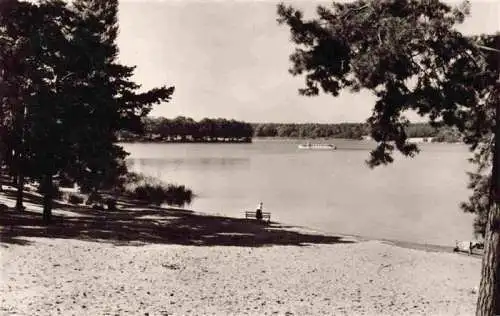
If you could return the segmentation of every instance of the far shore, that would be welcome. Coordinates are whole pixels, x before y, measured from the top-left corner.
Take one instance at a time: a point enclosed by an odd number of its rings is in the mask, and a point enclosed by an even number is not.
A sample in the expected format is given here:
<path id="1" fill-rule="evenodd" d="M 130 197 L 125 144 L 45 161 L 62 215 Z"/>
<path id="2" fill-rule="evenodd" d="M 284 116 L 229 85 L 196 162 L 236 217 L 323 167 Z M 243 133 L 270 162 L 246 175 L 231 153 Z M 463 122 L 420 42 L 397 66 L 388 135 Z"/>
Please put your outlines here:
<path id="1" fill-rule="evenodd" d="M 290 137 L 256 137 L 246 140 L 212 140 L 208 141 L 202 140 L 171 140 L 149 139 L 121 139 L 117 142 L 125 144 L 133 144 L 135 143 L 140 144 L 144 143 L 145 144 L 249 144 L 261 141 L 303 141 L 334 142 L 339 140 L 344 141 L 358 141 L 362 142 L 364 141 L 375 142 L 369 137 L 366 136 L 362 138 L 347 138 L 325 137 L 312 138 Z M 432 137 L 414 137 L 408 138 L 408 142 L 413 143 L 424 144 L 464 144 L 461 142 L 437 141 Z"/>
<path id="2" fill-rule="evenodd" d="M 124 315 L 415 315 L 469 315 L 474 313 L 481 261 L 477 257 L 452 253 L 450 248 L 399 242 L 368 240 L 361 237 L 326 234 L 309 229 L 273 222 L 269 225 L 246 219 L 217 216 L 180 209 L 138 206 L 120 199 L 118 211 L 104 211 L 57 202 L 52 225 L 44 225 L 41 220 L 39 201 L 33 195 L 26 204 L 26 211 L 17 212 L 11 208 L 0 211 L 1 224 L 0 257 L 2 281 L 0 287 L 2 294 L 0 312 L 8 314 L 39 315 Z M 0 202 L 12 208 L 14 201 L 2 192 Z"/>

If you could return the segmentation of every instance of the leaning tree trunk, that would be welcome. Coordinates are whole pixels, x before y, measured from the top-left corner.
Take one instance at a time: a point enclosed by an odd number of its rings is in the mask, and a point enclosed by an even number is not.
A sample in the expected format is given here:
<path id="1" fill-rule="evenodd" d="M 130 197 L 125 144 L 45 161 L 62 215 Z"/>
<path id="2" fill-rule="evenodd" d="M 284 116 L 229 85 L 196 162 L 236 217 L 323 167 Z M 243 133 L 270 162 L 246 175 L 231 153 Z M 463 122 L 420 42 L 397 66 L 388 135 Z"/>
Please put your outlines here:
<path id="1" fill-rule="evenodd" d="M 43 220 L 47 223 L 51 221 L 52 215 L 53 182 L 53 178 L 52 175 L 46 175 L 43 180 Z"/>
<path id="2" fill-rule="evenodd" d="M 497 101 L 496 105 L 495 136 L 495 147 L 493 151 L 492 173 L 490 197 L 494 200 L 494 205 L 489 211 L 486 229 L 484 254 L 482 261 L 481 279 L 476 311 L 476 316 L 487 316 L 500 315 L 500 244 L 500 102 Z"/>

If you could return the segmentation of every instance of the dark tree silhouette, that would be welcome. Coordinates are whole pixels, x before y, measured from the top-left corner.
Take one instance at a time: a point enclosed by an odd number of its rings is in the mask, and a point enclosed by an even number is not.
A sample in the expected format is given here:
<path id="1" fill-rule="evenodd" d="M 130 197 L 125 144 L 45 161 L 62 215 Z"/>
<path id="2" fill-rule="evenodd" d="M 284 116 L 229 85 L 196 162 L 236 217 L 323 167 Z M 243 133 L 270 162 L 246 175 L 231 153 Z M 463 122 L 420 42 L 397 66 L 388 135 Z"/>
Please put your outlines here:
<path id="1" fill-rule="evenodd" d="M 36 35 L 36 29 L 33 21 L 35 9 L 31 3 L 20 3 L 14 0 L 8 0 L 0 3 L 0 23 L 3 27 L 0 30 L 0 92 L 1 96 L 0 103 L 1 110 L 0 115 L 0 162 L 7 165 L 10 171 L 14 175 L 17 188 L 16 206 L 17 210 L 22 210 L 23 191 L 25 174 L 24 173 L 26 157 L 25 146 L 26 124 L 25 125 L 28 104 L 34 100 L 30 96 L 36 87 L 32 79 L 37 65 L 33 57 L 36 49 L 29 39 Z"/>
<path id="2" fill-rule="evenodd" d="M 143 129 L 142 117 L 148 114 L 153 104 L 168 101 L 175 89 L 163 87 L 139 93 L 140 86 L 131 80 L 135 67 L 124 66 L 117 61 L 118 50 L 115 42 L 118 30 L 117 17 L 118 1 L 76 0 L 70 5 L 58 0 L 51 0 L 35 3 L 10 0 L 1 3 L 0 46 L 9 48 L 9 42 L 17 43 L 18 47 L 1 52 L 2 70 L 2 89 L 2 110 L 7 109 L 2 119 L 6 123 L 2 132 L 2 145 L 11 156 L 12 163 L 6 165 L 22 179 L 25 174 L 39 183 L 43 196 L 43 218 L 48 222 L 51 217 L 52 201 L 54 190 L 54 177 L 59 175 L 78 183 L 84 190 L 91 193 L 110 188 L 126 170 L 123 160 L 127 153 L 116 144 L 116 132 L 120 130 L 139 132 Z M 22 192 L 22 181 L 18 181 L 19 188 L 18 192 Z"/>
<path id="3" fill-rule="evenodd" d="M 80 54 L 79 58 L 74 60 L 74 67 L 75 79 L 81 83 L 74 87 L 72 92 L 73 102 L 76 109 L 80 109 L 81 116 L 72 116 L 75 124 L 79 124 L 83 132 L 76 131 L 74 135 L 76 144 L 75 153 L 79 157 L 78 164 L 72 163 L 66 173 L 71 176 L 81 185 L 83 190 L 93 193 L 103 189 L 108 189 L 114 185 L 117 178 L 125 173 L 126 169 L 123 160 L 126 156 L 126 152 L 117 144 L 116 131 L 121 130 L 135 132 L 142 131 L 143 127 L 142 119 L 150 112 L 152 104 L 169 101 L 174 88 L 159 87 L 145 92 L 139 92 L 140 85 L 132 81 L 133 72 L 135 67 L 124 66 L 117 61 L 118 51 L 116 42 L 118 31 L 117 13 L 118 9 L 118 1 L 74 0 L 72 9 L 76 14 L 78 23 L 73 36 L 74 50 Z M 91 110 L 86 108 L 91 104 Z"/>

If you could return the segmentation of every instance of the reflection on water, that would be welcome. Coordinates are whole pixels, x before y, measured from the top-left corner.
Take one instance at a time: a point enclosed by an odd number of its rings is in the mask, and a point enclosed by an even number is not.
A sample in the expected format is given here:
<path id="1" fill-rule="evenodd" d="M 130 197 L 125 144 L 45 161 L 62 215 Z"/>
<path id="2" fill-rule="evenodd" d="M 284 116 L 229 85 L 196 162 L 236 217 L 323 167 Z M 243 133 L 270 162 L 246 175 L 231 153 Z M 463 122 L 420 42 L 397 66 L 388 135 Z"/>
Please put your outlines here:
<path id="1" fill-rule="evenodd" d="M 236 165 L 249 164 L 251 159 L 247 158 L 236 158 L 214 157 L 202 157 L 198 158 L 194 157 L 187 157 L 183 158 L 128 158 L 126 161 L 128 167 L 134 168 L 135 165 L 142 166 L 152 166 L 160 168 L 164 167 L 168 167 L 170 165 L 188 165 L 195 166 L 199 165 L 224 166 L 228 167 Z"/>
<path id="2" fill-rule="evenodd" d="M 471 168 L 467 162 L 468 152 L 464 146 L 444 144 L 423 144 L 422 151 L 415 159 L 407 159 L 397 156 L 394 164 L 370 170 L 365 163 L 374 144 L 369 142 L 337 140 L 332 141 L 340 150 L 330 151 L 301 150 L 296 146 L 303 142 L 299 140 L 275 141 L 257 140 L 251 144 L 125 144 L 125 149 L 131 153 L 128 162 L 131 170 L 160 178 L 164 181 L 187 185 L 197 195 L 190 207 L 195 210 L 241 217 L 245 210 L 254 209 L 259 201 L 263 201 L 265 210 L 271 212 L 273 220 L 338 233 L 357 234 L 371 237 L 393 239 L 435 244 L 452 245 L 457 240 L 470 238 L 472 233 L 472 215 L 461 212 L 459 202 L 466 200 L 469 193 L 466 188 L 467 180 L 465 170 Z"/>

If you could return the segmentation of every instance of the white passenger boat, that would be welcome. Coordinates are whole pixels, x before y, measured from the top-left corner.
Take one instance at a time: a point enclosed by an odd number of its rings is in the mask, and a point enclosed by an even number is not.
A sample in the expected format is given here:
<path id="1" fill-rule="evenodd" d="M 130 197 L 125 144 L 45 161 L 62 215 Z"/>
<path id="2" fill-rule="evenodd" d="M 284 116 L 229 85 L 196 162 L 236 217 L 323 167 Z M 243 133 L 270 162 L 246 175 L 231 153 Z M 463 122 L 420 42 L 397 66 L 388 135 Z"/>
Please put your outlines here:
<path id="1" fill-rule="evenodd" d="M 302 144 L 298 145 L 298 148 L 301 149 L 322 150 L 335 150 L 338 148 L 334 145 L 330 144 L 314 144 L 308 143 L 306 144 Z"/>

